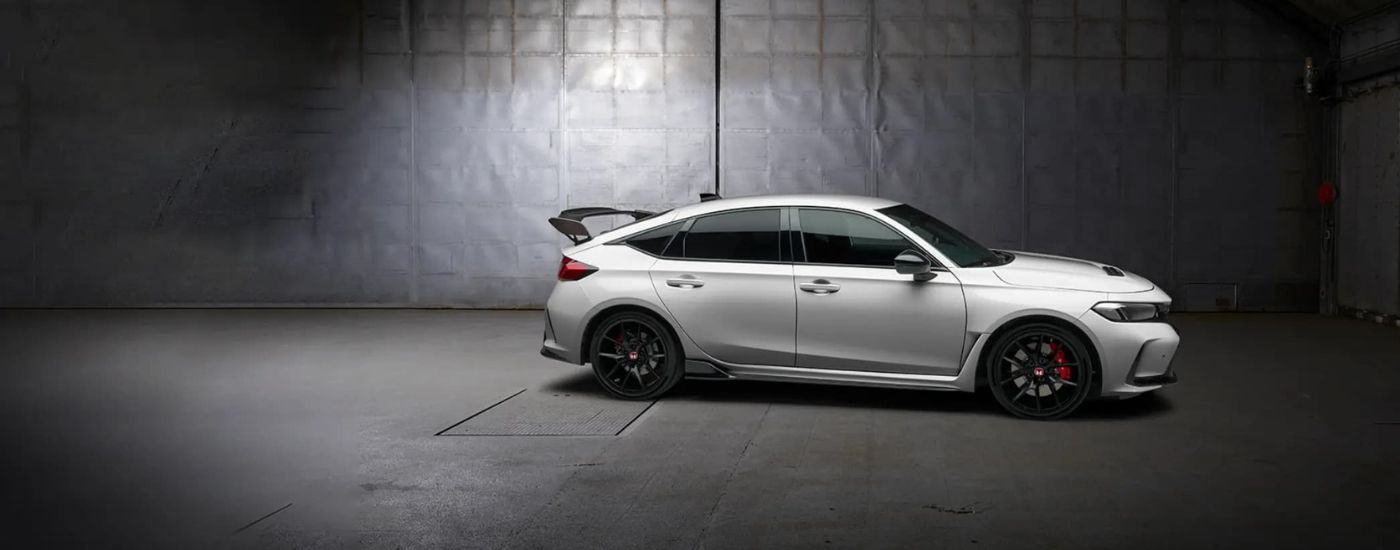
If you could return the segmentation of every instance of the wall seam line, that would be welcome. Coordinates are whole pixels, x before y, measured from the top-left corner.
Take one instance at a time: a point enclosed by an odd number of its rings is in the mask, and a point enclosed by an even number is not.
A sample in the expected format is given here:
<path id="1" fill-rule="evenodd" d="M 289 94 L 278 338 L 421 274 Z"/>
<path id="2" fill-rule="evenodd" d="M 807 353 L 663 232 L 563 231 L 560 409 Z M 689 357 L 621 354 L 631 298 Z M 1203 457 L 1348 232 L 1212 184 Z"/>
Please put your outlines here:
<path id="1" fill-rule="evenodd" d="M 1022 110 L 1021 115 L 1020 158 L 1021 226 L 1021 250 L 1029 249 L 1029 189 L 1027 152 L 1029 139 L 1030 86 L 1032 67 L 1032 61 L 1030 48 L 1033 7 L 1033 0 L 1023 0 L 1021 16 L 1021 44 L 1020 49 Z"/>
<path id="2" fill-rule="evenodd" d="M 878 107 L 878 100 L 881 84 L 881 65 L 876 38 L 878 27 L 876 16 L 876 0 L 870 0 L 867 4 L 867 41 L 870 85 L 867 94 L 866 108 L 868 141 L 868 175 L 867 194 L 876 197 L 880 196 L 879 177 L 880 158 L 877 117 Z"/>
<path id="3" fill-rule="evenodd" d="M 1171 146 L 1170 188 L 1168 210 L 1169 223 L 1168 232 L 1168 287 L 1171 291 L 1179 294 L 1181 290 L 1178 278 L 1176 244 L 1178 229 L 1177 206 L 1180 183 L 1180 87 L 1182 27 L 1180 9 L 1181 0 L 1168 0 L 1168 105 L 1171 133 L 1170 148 Z"/>
<path id="4" fill-rule="evenodd" d="M 565 0 L 558 0 L 560 22 L 559 79 L 559 88 L 557 96 L 558 103 L 556 107 L 557 115 L 556 126 L 558 131 L 557 152 L 557 183 L 556 206 L 559 211 L 566 209 L 568 202 L 569 182 L 568 163 L 569 141 L 568 126 L 566 122 L 568 96 L 567 89 L 567 31 L 568 25 L 567 6 Z M 555 237 L 556 244 L 560 242 L 560 237 Z"/>
<path id="5" fill-rule="evenodd" d="M 418 161 L 416 149 L 416 135 L 418 114 L 413 22 L 415 10 L 414 0 L 405 0 L 401 6 L 401 25 L 404 30 L 404 37 L 409 67 L 408 97 L 409 115 L 407 137 L 408 168 L 409 222 L 410 247 L 409 286 L 409 302 L 417 305 L 421 301 L 419 288 L 421 236 L 419 225 L 420 216 L 417 185 L 418 169 Z"/>
<path id="6" fill-rule="evenodd" d="M 712 186 L 716 195 L 721 195 L 721 136 L 722 132 L 721 89 L 722 59 L 720 47 L 720 40 L 722 29 L 722 0 L 715 0 L 714 7 L 714 37 L 712 43 L 712 49 L 715 60 L 714 65 L 714 118 L 713 171 L 714 181 Z"/>

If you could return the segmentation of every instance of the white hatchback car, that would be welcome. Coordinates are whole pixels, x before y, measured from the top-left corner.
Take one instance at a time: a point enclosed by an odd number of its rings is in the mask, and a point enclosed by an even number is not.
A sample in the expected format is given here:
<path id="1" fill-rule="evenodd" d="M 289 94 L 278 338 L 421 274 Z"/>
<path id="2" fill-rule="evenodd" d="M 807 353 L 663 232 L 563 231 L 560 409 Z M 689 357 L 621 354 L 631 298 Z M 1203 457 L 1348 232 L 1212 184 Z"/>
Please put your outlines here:
<path id="1" fill-rule="evenodd" d="M 1123 398 L 1154 390 L 1177 380 L 1171 365 L 1180 337 L 1165 321 L 1171 298 L 1147 279 L 1108 265 L 1063 257 L 988 249 L 930 215 L 904 203 L 863 196 L 797 195 L 721 199 L 709 194 L 699 203 L 660 213 L 594 208 L 568 209 L 549 222 L 577 244 L 564 250 L 555 286 L 548 302 L 542 355 L 576 364 L 590 363 L 599 383 L 611 394 L 625 399 L 655 399 L 686 378 L 766 380 L 965 391 L 987 388 L 1007 411 L 1022 417 L 1046 419 L 1064 417 L 1091 396 Z M 604 215 L 632 215 L 637 221 L 592 237 L 581 220 Z"/>

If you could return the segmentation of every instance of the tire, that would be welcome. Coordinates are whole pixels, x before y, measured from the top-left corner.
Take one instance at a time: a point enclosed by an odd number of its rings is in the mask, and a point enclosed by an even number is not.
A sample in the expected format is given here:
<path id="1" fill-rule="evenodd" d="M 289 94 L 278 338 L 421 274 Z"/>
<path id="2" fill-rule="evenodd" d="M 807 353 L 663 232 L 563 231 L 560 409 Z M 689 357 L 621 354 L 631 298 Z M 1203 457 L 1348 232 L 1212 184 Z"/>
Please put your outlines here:
<path id="1" fill-rule="evenodd" d="M 654 400 L 672 390 L 684 377 L 684 360 L 679 342 L 667 327 L 653 316 L 636 312 L 621 312 L 605 318 L 594 332 L 589 347 L 589 356 L 595 376 L 600 385 L 614 397 L 630 400 Z"/>
<path id="2" fill-rule="evenodd" d="M 996 338 L 982 361 L 989 388 L 999 404 L 1008 412 L 1021 418 L 1049 420 L 1062 418 L 1074 412 L 1092 392 L 1094 359 L 1082 338 L 1067 329 L 1048 323 L 1032 323 L 1018 327 Z"/>

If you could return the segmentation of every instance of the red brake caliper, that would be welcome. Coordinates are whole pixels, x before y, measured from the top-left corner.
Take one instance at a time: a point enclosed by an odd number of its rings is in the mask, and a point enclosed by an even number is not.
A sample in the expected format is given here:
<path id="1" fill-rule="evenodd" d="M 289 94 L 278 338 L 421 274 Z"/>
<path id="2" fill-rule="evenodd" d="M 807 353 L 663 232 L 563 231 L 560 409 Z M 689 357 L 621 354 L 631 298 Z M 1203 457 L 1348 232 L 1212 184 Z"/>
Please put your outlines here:
<path id="1" fill-rule="evenodd" d="M 1053 363 L 1056 365 L 1063 365 L 1068 363 L 1064 351 L 1059 344 L 1051 342 L 1050 346 L 1053 356 Z M 1055 366 L 1056 375 L 1061 379 L 1070 379 L 1072 372 L 1070 366 Z"/>

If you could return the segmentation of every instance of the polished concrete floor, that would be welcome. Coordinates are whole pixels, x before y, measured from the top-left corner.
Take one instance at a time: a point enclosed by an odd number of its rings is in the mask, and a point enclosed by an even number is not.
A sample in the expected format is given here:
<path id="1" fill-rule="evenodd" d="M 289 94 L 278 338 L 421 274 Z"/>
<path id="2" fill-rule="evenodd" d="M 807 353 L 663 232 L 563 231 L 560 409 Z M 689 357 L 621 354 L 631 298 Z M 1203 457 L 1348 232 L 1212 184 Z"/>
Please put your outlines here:
<path id="1" fill-rule="evenodd" d="M 1014 420 L 981 396 L 913 391 L 729 382 L 690 383 L 653 406 L 617 437 L 434 436 L 445 428 L 518 391 L 597 394 L 585 370 L 539 357 L 541 313 L 443 311 L 149 310 L 145 311 L 0 311 L 0 427 L 5 435 L 1 526 L 8 542 L 143 547 L 277 547 L 684 548 L 873 547 L 966 548 L 1400 547 L 1400 330 L 1357 321 L 1301 315 L 1178 315 L 1174 321 L 1185 340 L 1176 365 L 1183 382 L 1156 395 L 1122 402 L 1093 402 L 1071 420 L 1049 423 Z"/>

